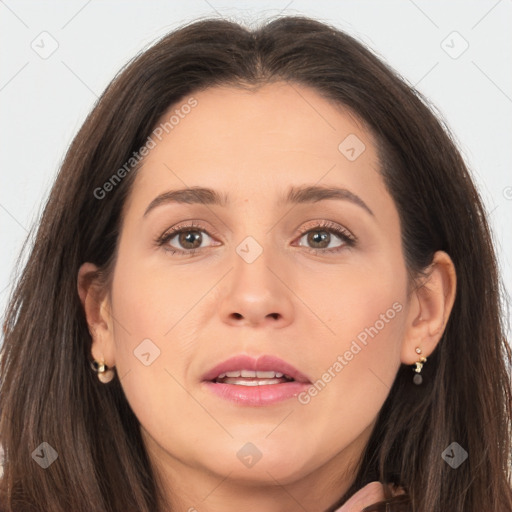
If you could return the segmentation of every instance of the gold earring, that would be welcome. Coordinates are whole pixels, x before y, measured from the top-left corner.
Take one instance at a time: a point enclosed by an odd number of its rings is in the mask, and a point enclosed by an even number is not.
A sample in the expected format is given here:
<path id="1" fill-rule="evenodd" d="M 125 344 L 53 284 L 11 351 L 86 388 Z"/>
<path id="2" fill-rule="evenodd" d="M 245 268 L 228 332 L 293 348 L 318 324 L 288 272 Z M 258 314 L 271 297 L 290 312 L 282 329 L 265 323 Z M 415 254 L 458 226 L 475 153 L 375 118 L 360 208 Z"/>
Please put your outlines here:
<path id="1" fill-rule="evenodd" d="M 114 376 L 114 372 L 113 368 L 109 368 L 105 363 L 103 359 L 99 362 L 95 360 L 91 362 L 91 367 L 97 374 L 99 380 L 104 384 L 108 383 L 112 380 Z"/>
<path id="2" fill-rule="evenodd" d="M 423 377 L 420 373 L 422 369 L 423 365 L 427 360 L 428 359 L 422 356 L 419 361 L 418 360 L 415 364 L 415 368 L 413 369 L 416 373 L 416 375 L 414 375 L 413 382 L 417 385 L 421 385 L 423 381 Z M 422 351 L 418 346 L 415 350 L 417 354 L 421 354 L 423 352 Z"/>

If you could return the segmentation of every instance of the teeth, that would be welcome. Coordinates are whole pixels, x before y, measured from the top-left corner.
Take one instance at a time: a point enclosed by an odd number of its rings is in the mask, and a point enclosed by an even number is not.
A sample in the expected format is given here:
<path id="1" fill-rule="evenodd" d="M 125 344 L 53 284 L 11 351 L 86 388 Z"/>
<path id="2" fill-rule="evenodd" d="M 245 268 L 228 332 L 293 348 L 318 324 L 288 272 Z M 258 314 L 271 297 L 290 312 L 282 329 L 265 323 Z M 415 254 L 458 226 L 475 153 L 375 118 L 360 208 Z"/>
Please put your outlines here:
<path id="1" fill-rule="evenodd" d="M 239 385 L 246 386 L 252 386 L 267 385 L 278 384 L 282 383 L 282 379 L 272 379 L 266 378 L 262 380 L 246 380 L 243 378 L 229 378 L 224 381 L 225 384 Z"/>
<path id="2" fill-rule="evenodd" d="M 283 377 L 283 373 L 271 371 L 258 371 L 248 370 L 242 369 L 244 370 L 226 372 L 219 375 L 218 377 L 219 379 L 227 377 L 230 378 L 242 377 L 245 378 L 263 378 L 268 379 L 279 378 Z M 292 378 L 286 375 L 285 377 L 290 379 Z"/>
<path id="3" fill-rule="evenodd" d="M 277 376 L 276 372 L 272 371 L 257 371 L 256 373 L 258 378 L 264 378 L 269 379 L 277 377 Z"/>

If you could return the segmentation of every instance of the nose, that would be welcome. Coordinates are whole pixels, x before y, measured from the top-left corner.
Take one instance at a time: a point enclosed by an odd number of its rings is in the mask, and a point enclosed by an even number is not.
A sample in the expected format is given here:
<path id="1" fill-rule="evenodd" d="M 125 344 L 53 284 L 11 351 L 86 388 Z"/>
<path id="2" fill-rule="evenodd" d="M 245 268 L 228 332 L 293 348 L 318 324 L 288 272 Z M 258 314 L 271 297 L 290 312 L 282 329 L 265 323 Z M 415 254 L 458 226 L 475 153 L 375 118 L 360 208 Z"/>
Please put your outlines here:
<path id="1" fill-rule="evenodd" d="M 289 287 L 286 273 L 275 261 L 273 266 L 266 256 L 267 250 L 263 252 L 255 261 L 248 263 L 237 255 L 234 261 L 234 267 L 229 276 L 223 292 L 220 307 L 220 314 L 223 321 L 234 326 L 248 326 L 257 327 L 269 326 L 275 328 L 282 328 L 292 323 L 294 314 L 293 292 Z"/>

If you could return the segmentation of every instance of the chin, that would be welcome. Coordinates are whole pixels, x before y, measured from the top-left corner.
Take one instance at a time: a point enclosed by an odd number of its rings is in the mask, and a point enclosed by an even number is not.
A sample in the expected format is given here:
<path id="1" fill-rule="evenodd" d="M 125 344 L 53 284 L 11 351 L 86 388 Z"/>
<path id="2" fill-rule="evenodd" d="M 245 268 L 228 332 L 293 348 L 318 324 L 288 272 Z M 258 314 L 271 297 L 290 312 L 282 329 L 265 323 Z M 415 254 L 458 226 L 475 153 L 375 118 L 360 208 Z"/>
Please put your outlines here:
<path id="1" fill-rule="evenodd" d="M 308 458 L 302 441 L 299 448 L 295 443 L 284 444 L 281 440 L 275 442 L 263 437 L 248 437 L 245 441 L 231 440 L 230 446 L 210 454 L 209 460 L 204 463 L 213 471 L 222 475 L 229 475 L 229 480 L 244 482 L 244 484 L 262 485 L 271 482 L 274 486 L 276 479 L 281 484 L 291 483 L 305 476 L 314 468 L 311 459 Z M 216 460 L 216 464 L 212 468 L 211 460 Z"/>

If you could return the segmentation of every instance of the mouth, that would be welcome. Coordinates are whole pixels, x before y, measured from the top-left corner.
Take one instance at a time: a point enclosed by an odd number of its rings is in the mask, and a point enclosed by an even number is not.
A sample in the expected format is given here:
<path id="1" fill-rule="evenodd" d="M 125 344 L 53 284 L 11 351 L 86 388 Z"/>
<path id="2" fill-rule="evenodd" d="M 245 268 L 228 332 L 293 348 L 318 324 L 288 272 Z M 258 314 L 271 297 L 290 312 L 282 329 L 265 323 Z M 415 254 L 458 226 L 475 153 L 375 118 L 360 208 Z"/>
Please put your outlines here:
<path id="1" fill-rule="evenodd" d="M 293 378 L 280 372 L 270 371 L 235 370 L 237 371 L 226 372 L 221 374 L 213 380 L 213 382 L 227 384 L 247 386 L 251 386 L 272 385 L 296 381 Z"/>
<path id="2" fill-rule="evenodd" d="M 246 355 L 240 355 L 231 358 L 215 366 L 203 376 L 202 381 L 205 388 L 219 397 L 239 405 L 258 406 L 270 405 L 294 397 L 311 385 L 311 380 L 292 365 L 281 359 L 270 355 L 261 356 L 256 359 Z"/>
<path id="3" fill-rule="evenodd" d="M 311 380 L 291 364 L 280 358 L 270 355 L 264 355 L 256 358 L 243 354 L 232 357 L 216 365 L 203 375 L 202 381 L 218 382 L 236 385 L 247 385 L 251 386 L 260 385 L 279 384 L 292 381 L 311 384 Z"/>

